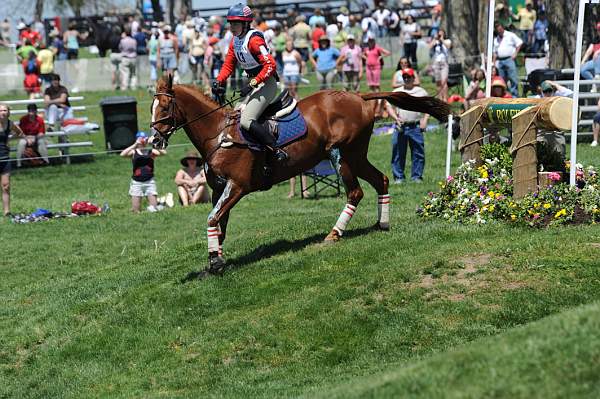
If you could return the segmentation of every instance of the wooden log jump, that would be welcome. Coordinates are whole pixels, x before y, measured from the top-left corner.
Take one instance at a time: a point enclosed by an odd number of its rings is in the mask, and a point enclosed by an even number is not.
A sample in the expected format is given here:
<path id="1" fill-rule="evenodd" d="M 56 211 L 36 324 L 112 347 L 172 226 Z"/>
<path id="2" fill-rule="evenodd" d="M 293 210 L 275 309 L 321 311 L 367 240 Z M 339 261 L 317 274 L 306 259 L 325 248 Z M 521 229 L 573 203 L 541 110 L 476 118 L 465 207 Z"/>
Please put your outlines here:
<path id="1" fill-rule="evenodd" d="M 515 99 L 493 98 L 483 99 L 475 102 L 473 107 L 461 115 L 460 126 L 461 130 L 459 149 L 462 155 L 462 161 L 475 160 L 477 166 L 482 164 L 480 149 L 484 139 L 483 128 L 494 129 L 512 127 L 512 144 L 511 151 L 513 162 L 514 198 L 521 198 L 538 187 L 537 168 L 536 139 L 538 130 L 554 131 L 570 129 L 572 110 L 572 99 L 564 97 L 549 97 L 547 98 L 519 98 Z"/>

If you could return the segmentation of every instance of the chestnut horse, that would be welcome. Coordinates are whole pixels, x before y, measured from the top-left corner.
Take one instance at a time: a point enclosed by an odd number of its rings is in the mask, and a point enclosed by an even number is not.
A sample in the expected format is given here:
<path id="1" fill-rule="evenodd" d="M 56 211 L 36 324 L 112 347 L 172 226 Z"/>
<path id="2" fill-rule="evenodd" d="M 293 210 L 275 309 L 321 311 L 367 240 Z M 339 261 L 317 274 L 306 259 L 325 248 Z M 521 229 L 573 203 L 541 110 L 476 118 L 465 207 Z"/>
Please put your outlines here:
<path id="1" fill-rule="evenodd" d="M 400 108 L 430 114 L 445 123 L 450 110 L 447 104 L 431 97 L 415 97 L 399 92 L 386 92 L 363 94 L 329 90 L 318 92 L 300 101 L 297 106 L 306 120 L 308 131 L 304 137 L 284 147 L 290 158 L 283 165 L 273 164 L 270 179 L 271 185 L 287 180 L 309 169 L 328 157 L 331 149 L 338 149 L 340 154 L 339 169 L 346 191 L 347 202 L 337 222 L 325 240 L 334 242 L 340 238 L 363 196 L 358 177 L 366 181 L 378 192 L 378 218 L 376 227 L 383 230 L 389 230 L 389 209 L 388 178 L 370 163 L 366 156 L 373 127 L 376 102 L 370 100 L 383 99 Z M 244 196 L 254 191 L 264 189 L 264 167 L 267 156 L 264 152 L 254 151 L 243 145 L 231 116 L 234 111 L 229 107 L 221 107 L 194 87 L 181 85 L 173 86 L 171 76 L 158 81 L 152 105 L 152 145 L 158 148 L 165 148 L 171 135 L 180 128 L 184 129 L 189 138 L 207 163 L 207 181 L 213 190 L 212 199 L 214 207 L 208 216 L 207 229 L 209 260 L 208 273 L 221 274 L 226 265 L 222 255 L 222 245 L 225 239 L 230 209 Z M 224 131 L 232 137 L 235 144 L 226 148 L 221 146 L 219 138 Z"/>

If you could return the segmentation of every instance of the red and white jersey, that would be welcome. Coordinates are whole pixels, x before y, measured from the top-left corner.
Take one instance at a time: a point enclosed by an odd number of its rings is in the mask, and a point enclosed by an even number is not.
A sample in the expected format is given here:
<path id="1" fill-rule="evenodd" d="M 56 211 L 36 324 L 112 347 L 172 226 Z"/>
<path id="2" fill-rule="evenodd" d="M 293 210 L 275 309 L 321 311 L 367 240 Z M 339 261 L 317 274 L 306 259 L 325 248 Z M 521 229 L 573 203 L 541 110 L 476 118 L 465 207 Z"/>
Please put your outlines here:
<path id="1" fill-rule="evenodd" d="M 230 43 L 228 51 L 222 68 L 217 78 L 218 81 L 222 83 L 231 75 L 235 68 L 236 64 L 240 65 L 250 77 L 254 77 L 259 84 L 275 74 L 276 72 L 276 65 L 267 45 L 263 35 L 260 31 L 252 29 L 245 34 L 242 38 L 234 36 Z"/>

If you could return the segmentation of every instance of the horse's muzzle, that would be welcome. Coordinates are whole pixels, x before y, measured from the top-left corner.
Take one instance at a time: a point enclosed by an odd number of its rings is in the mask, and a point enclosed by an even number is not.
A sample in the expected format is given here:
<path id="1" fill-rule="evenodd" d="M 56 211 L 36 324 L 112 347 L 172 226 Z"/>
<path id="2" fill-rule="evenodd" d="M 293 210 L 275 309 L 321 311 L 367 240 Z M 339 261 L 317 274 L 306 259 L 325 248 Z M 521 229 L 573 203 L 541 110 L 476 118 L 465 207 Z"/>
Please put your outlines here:
<path id="1" fill-rule="evenodd" d="M 153 134 L 152 135 L 149 140 L 149 142 L 152 146 L 154 148 L 158 150 L 164 150 L 167 148 L 168 144 L 168 139 L 161 135 L 156 129 L 152 128 L 151 130 Z"/>

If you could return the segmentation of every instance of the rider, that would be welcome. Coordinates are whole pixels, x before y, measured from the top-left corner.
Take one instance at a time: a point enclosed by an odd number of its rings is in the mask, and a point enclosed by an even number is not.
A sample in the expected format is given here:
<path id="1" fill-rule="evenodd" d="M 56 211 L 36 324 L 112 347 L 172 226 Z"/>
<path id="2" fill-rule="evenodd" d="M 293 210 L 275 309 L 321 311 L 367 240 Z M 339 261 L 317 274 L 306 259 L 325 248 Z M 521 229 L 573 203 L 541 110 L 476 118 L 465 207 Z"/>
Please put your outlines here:
<path id="1" fill-rule="evenodd" d="M 241 126 L 252 133 L 255 138 L 265 145 L 273 149 L 276 161 L 283 161 L 287 159 L 287 155 L 282 149 L 274 148 L 275 138 L 271 135 L 266 127 L 258 122 L 258 118 L 267 107 L 277 96 L 276 69 L 276 64 L 269 50 L 262 33 L 250 27 L 254 16 L 252 10 L 247 6 L 239 3 L 230 7 L 227 16 L 227 20 L 230 24 L 232 32 L 234 36 L 230 43 L 224 64 L 212 87 L 213 94 L 220 96 L 224 95 L 226 81 L 238 64 L 243 68 L 251 80 L 239 92 L 244 98 L 245 106 L 241 113 L 240 122 Z"/>

